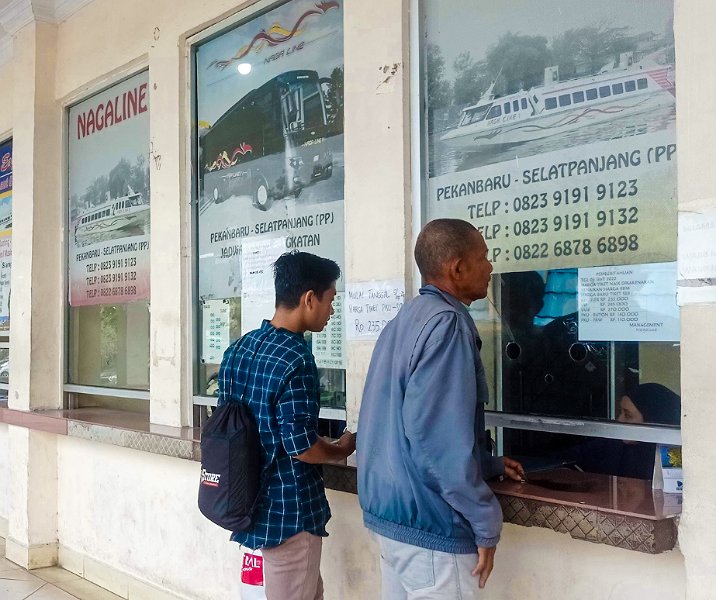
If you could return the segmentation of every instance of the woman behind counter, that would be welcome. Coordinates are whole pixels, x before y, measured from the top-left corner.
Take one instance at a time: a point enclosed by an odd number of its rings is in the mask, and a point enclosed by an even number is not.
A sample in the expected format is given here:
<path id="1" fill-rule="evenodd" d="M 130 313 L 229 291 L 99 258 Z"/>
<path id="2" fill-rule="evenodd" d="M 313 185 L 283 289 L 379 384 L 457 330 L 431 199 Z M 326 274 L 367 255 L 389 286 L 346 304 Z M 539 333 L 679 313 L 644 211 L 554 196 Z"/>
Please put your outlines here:
<path id="1" fill-rule="evenodd" d="M 569 455 L 583 471 L 633 478 L 652 479 L 656 445 L 652 443 L 600 438 L 590 440 L 572 448 Z M 636 386 L 621 398 L 619 415 L 616 420 L 623 423 L 637 424 L 641 423 L 671 425 L 680 425 L 680 397 L 661 384 L 648 383 Z"/>

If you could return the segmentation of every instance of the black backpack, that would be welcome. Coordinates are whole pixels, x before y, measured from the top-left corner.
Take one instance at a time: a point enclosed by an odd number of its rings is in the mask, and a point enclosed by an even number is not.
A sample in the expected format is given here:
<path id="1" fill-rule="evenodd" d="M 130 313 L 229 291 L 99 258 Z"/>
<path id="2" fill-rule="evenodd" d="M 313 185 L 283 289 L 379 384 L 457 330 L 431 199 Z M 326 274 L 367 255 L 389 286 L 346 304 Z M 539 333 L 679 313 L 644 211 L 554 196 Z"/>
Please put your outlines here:
<path id="1" fill-rule="evenodd" d="M 261 445 L 258 428 L 252 413 L 243 401 L 248 381 L 238 401 L 232 400 L 233 382 L 233 358 L 230 367 L 228 402 L 218 407 L 204 425 L 201 434 L 201 471 L 198 498 L 199 509 L 206 518 L 218 525 L 233 532 L 246 530 L 251 526 L 253 513 L 261 488 L 261 472 L 262 468 Z"/>

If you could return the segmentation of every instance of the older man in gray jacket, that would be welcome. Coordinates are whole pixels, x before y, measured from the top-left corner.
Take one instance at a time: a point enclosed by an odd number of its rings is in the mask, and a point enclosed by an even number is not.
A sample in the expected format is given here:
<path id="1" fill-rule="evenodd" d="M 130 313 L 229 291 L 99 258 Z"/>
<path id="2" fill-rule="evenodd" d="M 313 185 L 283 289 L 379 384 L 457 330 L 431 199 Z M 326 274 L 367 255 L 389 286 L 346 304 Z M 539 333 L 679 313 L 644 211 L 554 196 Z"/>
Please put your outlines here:
<path id="1" fill-rule="evenodd" d="M 493 457 L 488 449 L 484 421 L 484 404 L 489 400 L 484 370 L 479 354 L 481 339 L 465 306 L 486 296 L 492 268 L 483 236 L 470 223 L 454 219 L 438 219 L 427 224 L 418 237 L 414 255 L 424 281 L 419 296 L 407 303 L 383 331 L 375 347 L 367 377 L 359 419 L 358 450 L 358 476 L 359 498 L 366 526 L 376 533 L 380 545 L 383 594 L 384 600 L 475 599 L 478 585 L 483 588 L 491 572 L 502 523 L 501 507 L 484 479 L 504 474 L 518 480 L 525 474 L 520 464 L 510 459 Z"/>

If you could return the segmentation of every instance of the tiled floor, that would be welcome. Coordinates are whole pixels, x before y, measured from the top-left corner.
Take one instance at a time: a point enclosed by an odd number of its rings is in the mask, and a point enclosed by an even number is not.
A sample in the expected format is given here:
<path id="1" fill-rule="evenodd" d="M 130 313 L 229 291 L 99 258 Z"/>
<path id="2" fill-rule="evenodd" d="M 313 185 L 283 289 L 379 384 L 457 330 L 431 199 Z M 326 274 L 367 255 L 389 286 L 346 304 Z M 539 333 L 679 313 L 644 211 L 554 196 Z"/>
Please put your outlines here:
<path id="1" fill-rule="evenodd" d="M 121 598 L 67 571 L 55 567 L 35 570 L 31 572 L 22 569 L 13 563 L 3 558 L 5 554 L 5 540 L 0 537 L 0 600 L 121 600 Z"/>

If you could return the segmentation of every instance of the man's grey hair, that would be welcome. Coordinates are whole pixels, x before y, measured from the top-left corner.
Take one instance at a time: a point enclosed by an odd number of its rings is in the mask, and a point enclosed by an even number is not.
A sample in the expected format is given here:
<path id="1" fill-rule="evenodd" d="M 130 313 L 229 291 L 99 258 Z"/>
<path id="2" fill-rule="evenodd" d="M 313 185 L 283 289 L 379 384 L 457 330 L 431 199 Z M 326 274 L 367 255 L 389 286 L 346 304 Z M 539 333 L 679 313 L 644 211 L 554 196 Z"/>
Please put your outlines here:
<path id="1" fill-rule="evenodd" d="M 424 280 L 441 276 L 444 267 L 449 261 L 466 256 L 470 249 L 474 247 L 475 242 L 474 234 L 478 231 L 472 224 L 464 220 L 443 218 L 431 221 L 425 225 L 418 236 L 415 247 L 414 254 L 417 265 Z"/>

